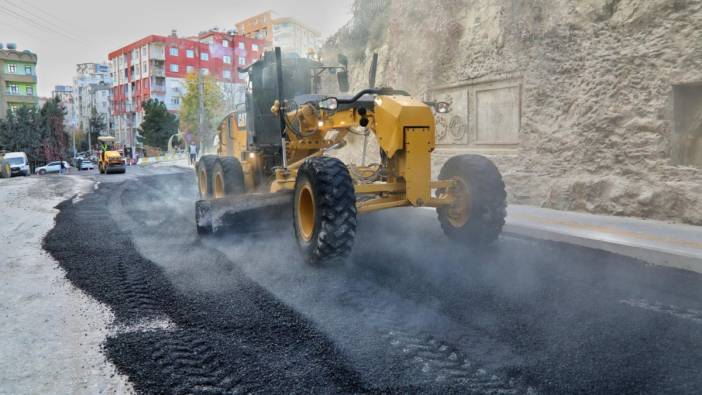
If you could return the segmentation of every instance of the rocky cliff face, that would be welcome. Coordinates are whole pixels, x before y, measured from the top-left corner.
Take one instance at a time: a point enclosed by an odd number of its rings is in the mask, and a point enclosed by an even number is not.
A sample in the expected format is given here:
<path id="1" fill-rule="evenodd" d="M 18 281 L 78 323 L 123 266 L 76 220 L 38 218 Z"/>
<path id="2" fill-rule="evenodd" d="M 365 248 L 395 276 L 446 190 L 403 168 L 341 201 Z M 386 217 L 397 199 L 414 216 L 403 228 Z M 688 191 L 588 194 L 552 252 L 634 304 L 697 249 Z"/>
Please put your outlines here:
<path id="1" fill-rule="evenodd" d="M 675 153 L 699 145 L 702 156 L 702 130 L 693 125 L 682 140 L 676 127 L 673 85 L 684 84 L 694 91 L 702 79 L 702 2 L 698 0 L 464 0 L 421 1 L 405 0 L 358 0 L 355 6 L 354 19 L 326 43 L 324 58 L 343 52 L 350 56 L 353 87 L 364 87 L 372 53 L 379 52 L 378 84 L 407 90 L 418 96 L 452 101 L 454 110 L 447 119 L 439 119 L 440 146 L 434 154 L 435 175 L 445 159 L 460 152 L 486 153 L 498 164 L 505 177 L 511 202 L 563 209 L 681 221 L 702 225 L 702 169 L 676 160 Z M 702 113 L 702 100 L 692 101 L 685 108 Z M 490 131 L 490 124 L 503 129 L 515 128 L 512 132 Z M 491 103 L 503 109 L 493 112 Z"/>

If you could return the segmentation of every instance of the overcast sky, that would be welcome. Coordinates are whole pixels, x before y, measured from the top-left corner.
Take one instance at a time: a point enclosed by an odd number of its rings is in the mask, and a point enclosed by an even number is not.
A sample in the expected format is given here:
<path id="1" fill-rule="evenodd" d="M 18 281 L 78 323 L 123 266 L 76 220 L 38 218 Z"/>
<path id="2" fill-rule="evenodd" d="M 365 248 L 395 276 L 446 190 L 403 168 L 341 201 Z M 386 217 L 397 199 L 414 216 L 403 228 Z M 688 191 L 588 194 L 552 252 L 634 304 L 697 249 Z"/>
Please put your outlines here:
<path id="1" fill-rule="evenodd" d="M 99 1 L 73 0 L 0 0 L 0 43 L 16 42 L 19 50 L 28 49 L 38 54 L 38 93 L 42 96 L 49 96 L 55 85 L 71 83 L 77 63 L 106 61 L 108 53 L 148 35 L 155 34 L 168 35 L 172 29 L 177 29 L 180 36 L 191 35 L 216 26 L 223 29 L 232 29 L 239 20 L 270 9 L 282 16 L 293 16 L 318 31 L 325 37 L 333 33 L 350 19 L 352 0 L 203 0 L 194 1 L 140 0 Z"/>

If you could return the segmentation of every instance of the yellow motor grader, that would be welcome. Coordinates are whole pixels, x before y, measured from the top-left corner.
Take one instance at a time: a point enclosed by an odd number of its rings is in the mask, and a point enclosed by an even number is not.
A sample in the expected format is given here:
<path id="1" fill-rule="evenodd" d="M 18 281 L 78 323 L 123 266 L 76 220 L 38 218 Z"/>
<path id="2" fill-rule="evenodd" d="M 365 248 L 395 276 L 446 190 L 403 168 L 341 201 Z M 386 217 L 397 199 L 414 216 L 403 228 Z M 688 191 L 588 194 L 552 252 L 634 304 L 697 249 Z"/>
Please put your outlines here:
<path id="1" fill-rule="evenodd" d="M 351 252 L 355 237 L 358 215 L 391 208 L 410 206 L 436 208 L 440 225 L 450 239 L 472 246 L 486 245 L 494 241 L 502 232 L 506 211 L 506 196 L 501 174 L 489 159 L 476 155 L 461 155 L 450 158 L 444 165 L 437 180 L 431 180 L 431 154 L 435 147 L 435 114 L 450 111 L 448 103 L 423 102 L 400 90 L 374 87 L 377 56 L 372 61 L 369 88 L 352 95 L 341 94 L 333 96 L 318 94 L 321 74 L 327 70 L 337 74 L 340 91 L 348 91 L 347 60 L 339 56 L 340 66 L 329 67 L 312 60 L 294 57 L 283 58 L 278 47 L 241 72 L 249 72 L 249 81 L 245 106 L 226 117 L 219 130 L 218 155 L 205 155 L 197 162 L 196 171 L 201 199 L 196 205 L 197 230 L 201 234 L 213 233 L 227 223 L 235 228 L 263 222 L 273 216 L 292 214 L 295 235 L 303 257 L 308 263 L 319 264 L 343 258 Z M 345 145 L 349 133 L 375 133 L 380 150 L 380 163 L 369 165 L 348 165 L 328 153 Z"/>

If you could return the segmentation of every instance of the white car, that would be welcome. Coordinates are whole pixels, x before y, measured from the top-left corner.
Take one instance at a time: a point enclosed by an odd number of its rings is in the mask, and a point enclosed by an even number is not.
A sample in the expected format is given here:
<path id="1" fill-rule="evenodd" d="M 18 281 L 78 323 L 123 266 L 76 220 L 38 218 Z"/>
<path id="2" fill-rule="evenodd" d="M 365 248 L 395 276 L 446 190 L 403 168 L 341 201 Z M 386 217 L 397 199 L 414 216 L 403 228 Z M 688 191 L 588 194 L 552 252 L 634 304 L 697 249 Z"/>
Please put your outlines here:
<path id="1" fill-rule="evenodd" d="M 61 161 L 55 161 L 51 162 L 44 166 L 38 167 L 35 170 L 37 174 L 41 175 L 55 173 L 59 173 L 61 170 Z M 64 167 L 66 171 L 72 167 L 65 161 L 63 161 Z"/>
<path id="2" fill-rule="evenodd" d="M 89 159 L 82 159 L 77 161 L 78 170 L 93 170 L 95 167 L 95 163 Z"/>
<path id="3" fill-rule="evenodd" d="M 11 176 L 23 175 L 24 176 L 29 176 L 31 172 L 27 156 L 24 152 L 6 153 L 2 159 L 2 160 L 10 164 L 11 172 Z"/>
<path id="4" fill-rule="evenodd" d="M 95 165 L 91 160 L 87 159 L 82 159 L 84 160 L 80 161 L 80 165 L 79 170 L 91 170 L 95 169 Z"/>

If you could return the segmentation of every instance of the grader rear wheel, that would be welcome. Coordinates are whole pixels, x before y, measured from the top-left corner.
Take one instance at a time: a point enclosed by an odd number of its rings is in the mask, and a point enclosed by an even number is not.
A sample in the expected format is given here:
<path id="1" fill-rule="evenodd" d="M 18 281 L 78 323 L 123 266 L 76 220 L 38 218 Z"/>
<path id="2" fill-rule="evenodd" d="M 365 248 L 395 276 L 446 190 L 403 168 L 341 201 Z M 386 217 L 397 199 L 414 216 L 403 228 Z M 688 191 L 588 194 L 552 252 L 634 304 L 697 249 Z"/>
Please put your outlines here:
<path id="1" fill-rule="evenodd" d="M 350 253 L 354 242 L 356 227 L 356 202 L 354 186 L 348 170 L 343 162 L 335 158 L 325 157 L 308 158 L 298 171 L 294 195 L 293 211 L 295 234 L 302 254 L 305 261 L 311 264 L 319 264 L 342 260 Z"/>
<path id="2" fill-rule="evenodd" d="M 451 206 L 445 206 L 437 209 L 439 221 L 444 232 L 450 239 L 475 247 L 488 245 L 495 241 L 499 236 L 505 223 L 506 211 L 506 197 L 505 186 L 500 173 L 496 166 L 487 158 L 477 155 L 461 155 L 450 158 L 441 169 L 439 180 L 456 180 L 456 185 L 452 191 L 454 202 Z M 438 190 L 439 195 L 448 191 Z"/>
<path id="3" fill-rule="evenodd" d="M 236 195 L 245 192 L 244 176 L 241 164 L 236 158 L 230 157 L 219 157 L 213 165 L 212 176 L 213 184 L 212 189 L 214 198 L 223 198 L 221 197 Z"/>
<path id="4" fill-rule="evenodd" d="M 214 166 L 218 158 L 216 155 L 206 155 L 201 157 L 197 164 L 196 169 L 198 180 L 198 188 L 201 199 L 209 199 L 213 197 L 213 182 L 212 175 Z"/>

